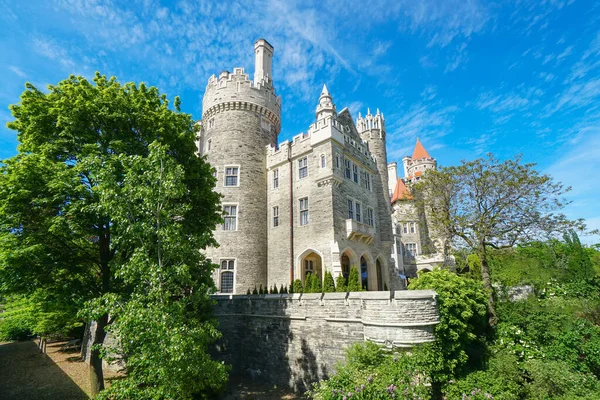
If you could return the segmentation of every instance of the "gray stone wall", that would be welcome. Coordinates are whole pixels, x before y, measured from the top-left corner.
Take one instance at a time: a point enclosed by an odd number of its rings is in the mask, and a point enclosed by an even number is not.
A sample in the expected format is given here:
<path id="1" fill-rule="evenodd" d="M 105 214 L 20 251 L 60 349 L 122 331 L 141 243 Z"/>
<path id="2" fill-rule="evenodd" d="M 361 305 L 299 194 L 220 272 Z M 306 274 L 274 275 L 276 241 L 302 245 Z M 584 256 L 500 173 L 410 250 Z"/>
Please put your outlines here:
<path id="1" fill-rule="evenodd" d="M 226 296 L 213 296 L 216 301 L 215 312 L 223 336 L 216 349 L 216 356 L 232 366 L 232 375 L 245 376 L 265 382 L 289 386 L 297 390 L 308 389 L 312 382 L 325 378 L 334 372 L 336 363 L 344 360 L 344 349 L 352 344 L 370 340 L 392 348 L 407 347 L 435 340 L 433 330 L 439 319 L 435 291 L 397 291 L 393 292 L 373 292 L 246 296 L 242 295 Z"/>

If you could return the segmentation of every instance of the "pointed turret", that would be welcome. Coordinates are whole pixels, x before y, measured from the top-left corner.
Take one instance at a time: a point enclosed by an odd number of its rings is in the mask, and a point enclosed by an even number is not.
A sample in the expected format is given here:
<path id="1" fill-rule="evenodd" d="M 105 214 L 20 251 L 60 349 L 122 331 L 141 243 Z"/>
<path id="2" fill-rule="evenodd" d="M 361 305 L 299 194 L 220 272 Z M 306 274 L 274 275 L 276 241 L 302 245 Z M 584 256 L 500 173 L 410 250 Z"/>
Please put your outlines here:
<path id="1" fill-rule="evenodd" d="M 396 185 L 391 201 L 392 204 L 400 200 L 408 200 L 412 199 L 410 192 L 404 183 L 402 179 L 398 179 L 396 183 Z"/>
<path id="2" fill-rule="evenodd" d="M 425 149 L 418 138 L 413 152 L 412 159 L 413 160 L 419 160 L 425 158 L 431 158 L 431 157 Z"/>
<path id="3" fill-rule="evenodd" d="M 319 100 L 319 103 L 316 109 L 316 115 L 317 121 L 324 118 L 330 116 L 332 117 L 336 115 L 336 108 L 333 102 L 330 94 L 326 85 L 324 84 Z"/>

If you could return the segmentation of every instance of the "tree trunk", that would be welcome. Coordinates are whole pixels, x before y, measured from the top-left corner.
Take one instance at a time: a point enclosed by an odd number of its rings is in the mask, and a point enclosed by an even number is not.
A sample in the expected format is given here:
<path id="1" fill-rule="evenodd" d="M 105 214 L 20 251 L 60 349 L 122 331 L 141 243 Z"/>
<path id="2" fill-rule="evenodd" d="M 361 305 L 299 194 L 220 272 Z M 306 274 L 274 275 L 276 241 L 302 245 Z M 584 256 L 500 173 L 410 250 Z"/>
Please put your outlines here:
<path id="1" fill-rule="evenodd" d="M 497 324 L 498 320 L 495 308 L 495 303 L 493 293 L 493 288 L 491 283 L 491 279 L 487 257 L 485 245 L 481 244 L 479 250 L 479 254 L 481 266 L 482 283 L 489 296 L 488 301 L 489 323 L 492 327 Z"/>
<path id="2" fill-rule="evenodd" d="M 100 391 L 104 389 L 104 385 L 102 361 L 100 354 L 100 350 L 93 345 L 97 344 L 101 345 L 104 341 L 105 335 L 105 329 L 108 319 L 108 314 L 104 314 L 96 323 L 96 328 L 93 334 L 92 346 L 90 356 L 90 372 L 91 392 L 92 396 L 96 396 Z"/>

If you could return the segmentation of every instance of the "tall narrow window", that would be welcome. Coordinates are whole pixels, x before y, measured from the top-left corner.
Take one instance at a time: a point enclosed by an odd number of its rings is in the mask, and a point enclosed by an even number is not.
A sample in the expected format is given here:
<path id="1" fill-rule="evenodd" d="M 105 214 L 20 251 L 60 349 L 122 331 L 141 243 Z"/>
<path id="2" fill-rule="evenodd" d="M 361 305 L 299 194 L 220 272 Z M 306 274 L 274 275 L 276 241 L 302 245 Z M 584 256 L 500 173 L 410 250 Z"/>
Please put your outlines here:
<path id="1" fill-rule="evenodd" d="M 354 205 L 353 200 L 349 199 L 347 200 L 348 204 L 348 219 L 354 219 Z"/>
<path id="2" fill-rule="evenodd" d="M 220 289 L 221 293 L 233 293 L 234 282 L 234 278 L 235 260 L 221 260 L 221 270 Z"/>
<path id="3" fill-rule="evenodd" d="M 353 181 L 356 183 L 358 183 L 359 176 L 358 171 L 358 167 L 355 163 L 353 166 Z"/>
<path id="4" fill-rule="evenodd" d="M 239 173 L 239 168 L 237 167 L 225 167 L 225 186 L 238 186 L 239 180 L 238 181 Z"/>
<path id="5" fill-rule="evenodd" d="M 275 227 L 279 226 L 279 208 L 278 206 L 274 206 L 273 209 L 273 227 Z"/>
<path id="6" fill-rule="evenodd" d="M 335 168 L 338 169 L 340 168 L 340 158 L 339 154 L 336 154 L 335 157 Z"/>
<path id="7" fill-rule="evenodd" d="M 309 206 L 308 197 L 299 200 L 300 220 L 300 225 L 307 225 L 309 222 Z"/>
<path id="8" fill-rule="evenodd" d="M 369 173 L 367 172 L 365 172 L 366 180 L 366 189 L 370 191 L 371 191 L 371 177 Z"/>
<path id="9" fill-rule="evenodd" d="M 361 204 L 357 202 L 355 204 L 355 217 L 357 222 L 361 222 L 362 218 L 361 208 Z"/>
<path id="10" fill-rule="evenodd" d="M 408 223 L 404 223 L 403 226 L 403 233 L 406 234 L 408 233 Z"/>
<path id="11" fill-rule="evenodd" d="M 279 171 L 280 170 L 276 169 L 274 170 L 273 171 L 273 189 L 278 188 L 279 184 Z"/>
<path id="12" fill-rule="evenodd" d="M 237 205 L 224 205 L 224 221 L 223 228 L 224 230 L 235 231 L 237 230 Z"/>
<path id="13" fill-rule="evenodd" d="M 305 157 L 298 160 L 299 174 L 299 179 L 301 179 L 305 178 L 308 174 L 308 170 L 307 157 Z"/>
<path id="14" fill-rule="evenodd" d="M 350 160 L 344 160 L 345 166 L 345 176 L 347 179 L 351 179 L 351 164 Z"/>
<path id="15" fill-rule="evenodd" d="M 210 151 L 212 146 L 212 139 L 208 139 L 207 144 L 207 151 Z"/>
<path id="16" fill-rule="evenodd" d="M 369 226 L 374 227 L 374 211 L 371 207 L 367 208 L 367 220 L 366 222 Z"/>
<path id="17" fill-rule="evenodd" d="M 410 233 L 416 233 L 416 224 L 414 223 L 410 223 Z"/>
<path id="18" fill-rule="evenodd" d="M 405 246 L 405 252 L 406 256 L 410 258 L 414 258 L 417 254 L 417 247 L 416 243 L 406 243 Z"/>
<path id="19" fill-rule="evenodd" d="M 218 168 L 216 167 L 214 167 L 212 171 L 212 176 L 216 179 L 217 179 L 218 173 Z"/>
<path id="20" fill-rule="evenodd" d="M 323 153 L 320 157 L 321 163 L 321 168 L 325 168 L 326 166 L 326 157 Z"/>

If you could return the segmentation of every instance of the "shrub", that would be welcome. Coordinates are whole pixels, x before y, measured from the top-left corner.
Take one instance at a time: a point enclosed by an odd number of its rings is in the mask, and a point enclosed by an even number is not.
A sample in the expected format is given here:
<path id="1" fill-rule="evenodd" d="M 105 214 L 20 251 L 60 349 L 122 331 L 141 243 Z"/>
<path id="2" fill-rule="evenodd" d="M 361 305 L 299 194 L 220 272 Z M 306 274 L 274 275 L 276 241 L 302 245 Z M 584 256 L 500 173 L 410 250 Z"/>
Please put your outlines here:
<path id="1" fill-rule="evenodd" d="M 256 286 L 255 285 L 252 293 L 254 295 L 258 295 L 259 293 Z"/>
<path id="2" fill-rule="evenodd" d="M 311 274 L 312 276 L 311 289 L 310 293 L 322 293 L 322 288 L 321 277 L 316 274 Z"/>
<path id="3" fill-rule="evenodd" d="M 303 293 L 304 291 L 303 285 L 301 280 L 299 279 L 297 279 L 293 281 L 292 288 L 292 293 Z"/>
<path id="4" fill-rule="evenodd" d="M 341 273 L 336 279 L 336 292 L 346 292 L 347 290 L 347 284 L 346 279 Z"/>
<path id="5" fill-rule="evenodd" d="M 279 294 L 278 290 L 276 285 L 273 285 L 272 292 L 270 293 L 275 294 Z"/>
<path id="6" fill-rule="evenodd" d="M 361 291 L 362 287 L 361 283 L 360 276 L 357 266 L 353 266 L 350 270 L 348 281 L 348 286 L 347 288 L 349 292 L 354 292 Z"/>
<path id="7" fill-rule="evenodd" d="M 323 285 L 323 291 L 324 293 L 328 293 L 335 292 L 335 287 L 334 280 L 332 274 L 328 271 L 325 272 L 325 273 Z"/>
<path id="8" fill-rule="evenodd" d="M 247 291 L 246 295 L 251 295 L 252 294 L 250 288 L 248 288 Z"/>
<path id="9" fill-rule="evenodd" d="M 287 285 L 285 288 L 283 284 L 281 284 L 280 288 L 279 293 L 283 294 L 287 294 L 288 293 L 287 289 Z"/>

